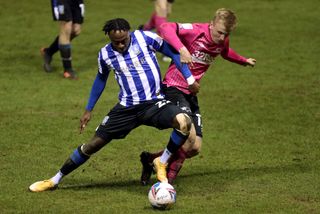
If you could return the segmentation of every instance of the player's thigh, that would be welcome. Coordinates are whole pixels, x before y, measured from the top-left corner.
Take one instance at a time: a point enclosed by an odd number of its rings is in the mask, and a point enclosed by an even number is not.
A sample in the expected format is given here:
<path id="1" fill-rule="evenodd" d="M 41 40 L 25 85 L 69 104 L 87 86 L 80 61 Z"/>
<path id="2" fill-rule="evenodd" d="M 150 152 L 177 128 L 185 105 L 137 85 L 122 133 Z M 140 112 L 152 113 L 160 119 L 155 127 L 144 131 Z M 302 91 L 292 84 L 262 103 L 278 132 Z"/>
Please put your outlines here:
<path id="1" fill-rule="evenodd" d="M 100 125 L 97 127 L 96 131 L 96 135 L 107 141 L 109 141 L 112 139 L 120 139 L 125 138 L 127 134 L 129 134 L 131 130 L 132 130 L 141 124 L 137 119 L 136 114 L 134 110 L 134 107 L 127 107 L 129 108 L 119 105 L 121 104 L 117 104 L 104 118 Z"/>
<path id="2" fill-rule="evenodd" d="M 195 128 L 193 123 L 191 126 L 190 133 L 187 140 L 186 141 L 183 146 L 183 148 L 185 151 L 189 150 L 194 146 L 196 139 L 196 133 Z"/>
<path id="3" fill-rule="evenodd" d="M 168 1 L 167 4 L 167 16 L 169 16 L 172 12 L 172 3 Z"/>
<path id="4" fill-rule="evenodd" d="M 72 31 L 72 21 L 67 21 L 69 22 L 63 21 L 59 21 L 59 44 L 69 44 L 70 42 L 70 38 Z"/>
<path id="5" fill-rule="evenodd" d="M 87 142 L 89 143 L 84 144 L 82 148 L 83 152 L 88 155 L 91 155 L 95 153 L 101 149 L 103 147 L 110 141 L 108 141 L 96 135 L 95 135 Z"/>
<path id="6" fill-rule="evenodd" d="M 72 28 L 72 35 L 73 37 L 78 36 L 81 32 L 81 24 L 73 23 Z"/>
<path id="7" fill-rule="evenodd" d="M 73 26 L 72 21 L 59 21 L 59 24 L 60 34 L 63 34 L 70 35 L 72 31 Z"/>
<path id="8" fill-rule="evenodd" d="M 155 127 L 159 129 L 174 128 L 180 128 L 177 126 L 179 125 L 174 123 L 178 114 L 183 113 L 183 111 L 178 107 L 171 102 L 167 100 L 160 100 L 149 106 L 148 105 L 148 109 L 145 112 L 142 118 L 142 123 L 146 125 Z"/>
<path id="9" fill-rule="evenodd" d="M 165 17 L 167 17 L 167 0 L 156 0 L 155 3 L 155 12 L 156 12 L 158 16 Z"/>
<path id="10" fill-rule="evenodd" d="M 168 87 L 164 89 L 166 99 L 169 100 L 175 104 L 179 107 L 184 111 L 184 113 L 188 114 L 194 124 L 196 132 L 196 135 L 202 137 L 202 123 L 199 105 L 198 106 L 198 101 L 196 96 L 189 95 L 185 94 L 176 88 L 174 87 Z"/>
<path id="11" fill-rule="evenodd" d="M 168 88 L 164 88 L 165 95 L 165 99 L 170 101 L 179 107 L 186 113 L 190 116 L 192 116 L 192 111 L 191 106 L 188 100 L 187 100 L 185 95 L 179 90 L 173 87 L 166 87 Z"/>

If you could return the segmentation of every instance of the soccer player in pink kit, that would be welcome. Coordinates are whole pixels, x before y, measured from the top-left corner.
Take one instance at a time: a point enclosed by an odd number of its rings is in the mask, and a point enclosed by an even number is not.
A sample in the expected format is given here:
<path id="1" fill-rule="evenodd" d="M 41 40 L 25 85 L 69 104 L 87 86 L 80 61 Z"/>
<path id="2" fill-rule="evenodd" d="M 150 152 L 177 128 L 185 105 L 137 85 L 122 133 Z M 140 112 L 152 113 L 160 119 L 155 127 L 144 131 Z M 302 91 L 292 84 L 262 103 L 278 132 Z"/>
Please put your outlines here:
<path id="1" fill-rule="evenodd" d="M 188 63 L 191 73 L 183 75 L 174 64 L 170 65 L 167 71 L 163 82 L 165 87 L 164 89 L 166 98 L 176 104 L 193 118 L 193 125 L 189 137 L 184 146 L 179 149 L 172 158 L 167 169 L 167 175 L 169 183 L 173 183 L 185 159 L 193 157 L 199 153 L 202 143 L 202 122 L 197 97 L 200 87 L 200 81 L 216 57 L 220 55 L 227 60 L 245 66 L 255 66 L 256 60 L 252 58 L 246 58 L 240 55 L 229 47 L 229 35 L 236 25 L 236 17 L 233 11 L 223 8 L 217 10 L 213 19 L 210 23 L 195 23 L 191 24 L 165 23 L 160 26 L 160 30 L 161 36 L 177 50 L 180 54 L 182 63 Z M 141 178 L 141 183 L 144 185 L 149 182 L 152 171 L 152 160 L 161 154 L 161 152 L 156 153 L 142 152 L 140 156 L 143 167 Z"/>

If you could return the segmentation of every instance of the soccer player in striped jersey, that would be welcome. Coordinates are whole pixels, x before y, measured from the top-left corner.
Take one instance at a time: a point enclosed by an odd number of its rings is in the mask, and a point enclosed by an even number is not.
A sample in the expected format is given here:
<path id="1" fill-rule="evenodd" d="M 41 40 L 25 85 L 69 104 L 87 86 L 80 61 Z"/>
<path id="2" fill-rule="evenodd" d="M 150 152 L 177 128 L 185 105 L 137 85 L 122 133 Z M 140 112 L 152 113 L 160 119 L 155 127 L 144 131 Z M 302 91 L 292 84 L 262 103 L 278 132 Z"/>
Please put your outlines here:
<path id="1" fill-rule="evenodd" d="M 112 140 L 117 139 L 125 138 L 130 131 L 141 125 L 153 126 L 159 129 L 173 128 L 169 141 L 161 157 L 154 160 L 158 180 L 162 182 L 167 182 L 166 172 L 166 168 L 168 160 L 181 146 L 188 138 L 192 122 L 188 115 L 182 111 L 179 107 L 169 101 L 165 100 L 161 88 L 161 75 L 159 66 L 156 56 L 156 50 L 171 57 L 185 75 L 192 75 L 186 64 L 181 65 L 179 54 L 160 37 L 156 34 L 152 32 L 138 30 L 130 32 L 130 24 L 124 19 L 118 18 L 107 21 L 103 28 L 104 33 L 109 37 L 111 42 L 102 48 L 98 55 L 98 72 L 94 81 L 86 109 L 80 121 L 80 133 L 84 130 L 91 117 L 91 113 L 106 85 L 107 79 L 112 69 L 115 75 L 116 80 L 120 88 L 119 97 L 119 101 L 105 117 L 97 128 L 94 136 L 89 142 L 76 148 L 60 169 L 55 176 L 47 180 L 35 182 L 28 189 L 33 192 L 40 192 L 53 189 L 57 187 L 63 177 L 68 174 L 87 161 L 91 155 L 98 151 Z"/>
<path id="2" fill-rule="evenodd" d="M 171 64 L 167 71 L 163 82 L 165 86 L 165 95 L 167 99 L 181 107 L 193 119 L 193 123 L 188 141 L 176 152 L 169 163 L 167 176 L 170 184 L 174 181 L 185 159 L 193 157 L 199 153 L 202 143 L 202 123 L 199 105 L 198 104 L 197 94 L 200 89 L 200 81 L 217 56 L 221 55 L 226 60 L 245 66 L 255 66 L 256 60 L 252 58 L 246 58 L 238 54 L 229 47 L 229 35 L 236 25 L 236 17 L 233 11 L 223 8 L 217 10 L 213 19 L 210 23 L 198 23 L 190 24 L 170 23 L 168 22 L 161 25 L 160 30 L 162 37 L 172 45 L 176 50 L 180 52 L 182 63 L 188 63 L 192 74 L 190 75 L 184 75 L 180 73 L 175 65 Z M 143 167 L 141 178 L 141 183 L 144 185 L 148 183 L 152 172 L 152 160 L 156 157 L 163 153 L 162 152 L 154 153 L 142 152 L 140 156 Z"/>

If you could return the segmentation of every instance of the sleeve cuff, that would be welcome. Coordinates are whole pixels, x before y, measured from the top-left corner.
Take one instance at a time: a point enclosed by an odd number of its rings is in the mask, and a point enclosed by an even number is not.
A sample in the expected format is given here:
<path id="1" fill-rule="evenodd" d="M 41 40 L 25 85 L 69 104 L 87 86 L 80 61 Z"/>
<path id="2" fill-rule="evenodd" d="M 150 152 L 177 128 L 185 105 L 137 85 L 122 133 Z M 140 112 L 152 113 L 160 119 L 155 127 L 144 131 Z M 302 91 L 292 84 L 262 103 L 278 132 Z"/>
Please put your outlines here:
<path id="1" fill-rule="evenodd" d="M 195 79 L 191 74 L 191 76 L 187 78 L 187 81 L 188 85 L 192 85 L 195 81 Z"/>

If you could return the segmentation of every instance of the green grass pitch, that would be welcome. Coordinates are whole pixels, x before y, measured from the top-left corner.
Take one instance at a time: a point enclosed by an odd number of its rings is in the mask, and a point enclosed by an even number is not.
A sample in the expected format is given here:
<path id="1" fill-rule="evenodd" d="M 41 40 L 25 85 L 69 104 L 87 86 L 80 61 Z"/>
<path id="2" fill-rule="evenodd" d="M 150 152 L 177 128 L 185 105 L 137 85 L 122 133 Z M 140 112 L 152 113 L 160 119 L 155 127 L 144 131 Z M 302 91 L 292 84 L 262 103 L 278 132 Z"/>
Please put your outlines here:
<path id="1" fill-rule="evenodd" d="M 206 0 L 176 0 L 169 21 L 186 22 L 205 22 L 210 21 L 216 8 L 225 7 L 233 9 L 239 17 L 239 24 L 230 38 L 231 47 L 244 56 L 257 58 L 256 68 L 247 68 L 230 63 L 219 57 L 203 79 L 199 98 L 204 124 L 204 142 L 200 155 L 186 162 L 174 186 L 177 192 L 177 203 L 169 213 L 320 213 L 320 80 L 319 67 L 320 21 L 318 0 L 297 1 L 289 0 L 244 0 L 240 1 Z M 139 185 L 140 172 L 139 153 L 144 150 L 156 151 L 166 145 L 170 131 L 160 131 L 147 127 L 140 127 L 132 132 L 126 139 L 112 142 L 82 166 L 64 179 L 58 190 L 40 193 L 30 193 L 27 189 L 32 182 L 52 177 L 77 145 L 85 142 L 92 136 L 97 125 L 117 100 L 118 87 L 111 74 L 104 93 L 97 104 L 91 121 L 83 134 L 79 134 L 78 126 L 97 70 L 97 52 L 107 41 L 101 29 L 106 20 L 117 17 L 123 17 L 130 21 L 133 29 L 147 20 L 153 9 L 153 2 L 148 0 L 86 1 L 86 16 L 82 34 L 72 42 L 74 69 L 79 72 L 79 81 L 63 80 L 59 54 L 55 55 L 53 63 L 54 72 L 49 74 L 43 72 L 39 49 L 52 41 L 58 30 L 57 24 L 52 21 L 49 1 L 1 1 L 0 6 L 0 176 L 0 213 L 156 213 L 149 204 L 147 197 L 149 187 Z M 160 61 L 163 73 L 169 64 Z"/>

